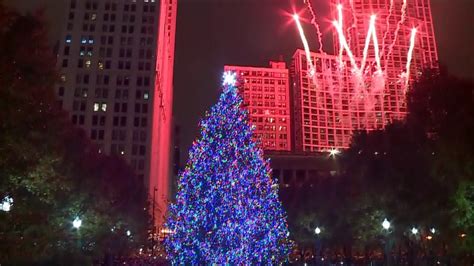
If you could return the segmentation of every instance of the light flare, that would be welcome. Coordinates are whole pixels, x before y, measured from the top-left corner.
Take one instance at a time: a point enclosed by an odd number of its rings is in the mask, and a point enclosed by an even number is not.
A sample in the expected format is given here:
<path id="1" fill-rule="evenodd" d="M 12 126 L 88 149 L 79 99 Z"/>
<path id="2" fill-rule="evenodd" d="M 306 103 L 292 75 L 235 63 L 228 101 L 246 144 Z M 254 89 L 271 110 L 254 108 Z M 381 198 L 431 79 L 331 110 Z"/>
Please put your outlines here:
<path id="1" fill-rule="evenodd" d="M 356 73 L 360 72 L 356 62 L 353 54 L 348 44 L 343 31 L 342 18 L 342 5 L 338 3 L 337 7 L 338 11 L 338 20 L 334 20 L 333 23 L 334 27 L 335 27 L 338 34 L 339 42 L 339 55 L 340 65 L 342 66 L 343 63 L 342 58 L 342 53 L 344 49 L 345 51 L 348 56 L 351 63 L 352 68 Z"/>
<path id="2" fill-rule="evenodd" d="M 343 24 L 342 5 L 340 4 L 337 5 L 338 15 L 338 24 L 340 25 L 341 29 L 341 33 L 343 36 L 342 30 Z M 343 47 L 342 39 L 340 37 L 339 39 L 339 57 L 341 67 L 342 65 L 342 57 L 343 51 L 342 47 Z"/>
<path id="3" fill-rule="evenodd" d="M 410 75 L 410 67 L 412 59 L 414 47 L 415 45 L 415 39 L 417 31 L 416 27 L 411 30 L 410 43 L 410 44 L 407 56 L 406 69 L 405 74 L 406 72 L 405 86 L 405 90 L 407 89 Z"/>
<path id="4" fill-rule="evenodd" d="M 299 17 L 297 14 L 294 14 L 293 17 L 296 23 L 301 39 L 303 43 L 304 48 L 308 64 L 310 68 L 310 74 L 313 78 L 315 81 L 315 76 L 316 70 L 314 65 L 312 61 L 309 46 L 307 40 L 300 22 Z"/>
<path id="5" fill-rule="evenodd" d="M 380 57 L 378 40 L 376 34 L 376 30 L 375 23 L 376 15 L 372 15 L 371 18 L 372 33 L 372 37 L 374 49 L 375 58 L 377 66 L 377 70 L 380 71 L 381 71 L 381 66 Z"/>
<path id="6" fill-rule="evenodd" d="M 372 36 L 372 32 L 374 28 L 375 17 L 373 14 L 370 19 L 370 22 L 368 32 L 365 41 L 365 43 L 363 51 L 363 56 L 361 64 L 361 69 L 362 71 L 365 67 L 365 64 L 367 59 L 369 43 Z"/>

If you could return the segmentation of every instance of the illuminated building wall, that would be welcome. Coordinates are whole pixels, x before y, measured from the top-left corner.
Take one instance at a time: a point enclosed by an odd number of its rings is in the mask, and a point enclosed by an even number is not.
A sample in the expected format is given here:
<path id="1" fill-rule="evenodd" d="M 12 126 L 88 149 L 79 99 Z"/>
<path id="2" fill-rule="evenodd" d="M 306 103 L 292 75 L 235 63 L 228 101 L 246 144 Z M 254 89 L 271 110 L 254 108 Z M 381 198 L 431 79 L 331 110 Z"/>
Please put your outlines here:
<path id="1" fill-rule="evenodd" d="M 77 126 L 83 128 L 86 133 L 99 147 L 99 152 L 119 156 L 128 162 L 135 172 L 139 182 L 143 182 L 150 188 L 150 198 L 153 194 L 152 188 L 157 187 L 156 201 L 158 210 L 162 210 L 158 217 L 166 210 L 168 190 L 169 155 L 171 122 L 174 38 L 176 15 L 176 0 L 161 1 L 153 0 L 66 0 L 66 18 L 61 39 L 59 44 L 57 65 L 60 73 L 60 83 L 56 87 L 59 103 L 70 115 L 72 122 Z M 152 139 L 152 125 L 154 129 Z"/>
<path id="2" fill-rule="evenodd" d="M 284 62 L 270 62 L 270 68 L 241 66 L 234 66 L 226 65 L 223 71 L 235 71 L 237 74 L 241 94 L 245 106 L 249 112 L 249 118 L 251 122 L 255 127 L 255 136 L 261 143 L 264 150 L 291 150 L 290 108 L 289 80 L 288 71 Z"/>
<path id="3" fill-rule="evenodd" d="M 77 126 L 83 128 L 85 132 L 99 147 L 99 152 L 120 156 L 130 164 L 140 181 L 147 183 L 149 173 L 150 131 L 152 111 L 153 88 L 155 73 L 155 49 L 157 40 L 156 35 L 158 23 L 158 7 L 155 1 L 138 1 L 68 0 L 62 36 L 59 45 L 57 65 L 60 73 L 61 83 L 56 86 L 57 97 L 61 105 L 69 114 L 73 123 Z"/>
<path id="4" fill-rule="evenodd" d="M 157 217 L 154 224 L 159 227 L 163 224 L 170 199 L 171 184 L 170 183 L 173 162 L 171 154 L 172 153 L 171 136 L 173 121 L 172 122 L 173 96 L 173 75 L 176 25 L 177 11 L 177 0 L 162 0 L 160 7 L 160 18 L 158 32 L 158 43 L 156 49 L 156 71 L 153 102 L 153 113 L 151 147 L 150 170 L 150 175 L 148 185 L 150 198 L 151 197 L 156 205 L 153 217 Z"/>
<path id="5" fill-rule="evenodd" d="M 375 29 L 378 40 L 382 66 L 386 76 L 386 87 L 384 93 L 384 115 L 385 123 L 398 119 L 403 119 L 407 111 L 406 107 L 404 82 L 400 80 L 406 66 L 410 40 L 410 34 L 413 27 L 417 29 L 409 78 L 411 83 L 419 75 L 424 68 L 437 67 L 438 58 L 429 0 L 332 0 L 332 17 L 337 18 L 337 4 L 342 4 L 343 16 L 343 24 L 350 47 L 355 57 L 362 58 L 365 40 L 369 26 L 370 18 L 372 14 L 376 15 Z M 335 55 L 339 50 L 339 43 L 337 34 L 334 35 Z M 370 44 L 368 52 L 369 58 L 374 56 L 374 47 Z"/>
<path id="6" fill-rule="evenodd" d="M 352 72 L 350 67 L 339 68 L 339 56 L 317 53 L 311 53 L 311 59 L 317 70 L 314 80 L 309 74 L 309 68 L 304 50 L 299 49 L 294 53 L 291 69 L 293 92 L 293 105 L 295 130 L 294 134 L 296 150 L 308 152 L 326 151 L 349 147 L 353 131 L 360 129 L 374 129 L 383 127 L 382 111 L 383 107 L 382 91 L 377 88 L 372 80 L 372 73 L 366 73 L 362 84 Z M 343 56 L 343 63 L 349 66 L 349 59 Z"/>

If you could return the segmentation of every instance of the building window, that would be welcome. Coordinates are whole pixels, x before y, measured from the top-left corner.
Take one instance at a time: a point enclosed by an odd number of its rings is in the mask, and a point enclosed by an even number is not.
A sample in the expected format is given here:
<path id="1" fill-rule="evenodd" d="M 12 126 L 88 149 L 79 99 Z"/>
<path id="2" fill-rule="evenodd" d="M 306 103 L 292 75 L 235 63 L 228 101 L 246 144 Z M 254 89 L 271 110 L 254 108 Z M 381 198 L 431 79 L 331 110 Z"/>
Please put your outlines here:
<path id="1" fill-rule="evenodd" d="M 106 112 L 107 108 L 107 103 L 103 103 L 95 102 L 93 108 L 94 112 L 96 112 L 101 111 Z"/>
<path id="2" fill-rule="evenodd" d="M 64 55 L 69 55 L 70 51 L 70 47 L 69 46 L 65 46 L 64 49 Z"/>

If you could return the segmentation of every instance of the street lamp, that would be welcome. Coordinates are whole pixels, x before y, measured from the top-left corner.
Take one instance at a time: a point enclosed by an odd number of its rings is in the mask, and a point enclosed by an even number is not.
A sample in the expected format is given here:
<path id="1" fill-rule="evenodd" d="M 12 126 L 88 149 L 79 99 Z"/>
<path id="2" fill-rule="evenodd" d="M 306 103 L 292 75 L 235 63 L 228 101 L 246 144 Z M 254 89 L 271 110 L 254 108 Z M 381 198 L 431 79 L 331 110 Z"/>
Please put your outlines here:
<path id="1" fill-rule="evenodd" d="M 430 231 L 433 235 L 434 234 L 436 233 L 436 229 L 434 227 L 430 229 Z"/>
<path id="2" fill-rule="evenodd" d="M 418 233 L 418 229 L 414 227 L 411 229 L 412 234 L 415 235 Z"/>
<path id="3" fill-rule="evenodd" d="M 322 249 L 322 239 L 318 236 L 321 234 L 322 230 L 322 229 L 317 226 L 314 230 L 315 235 L 316 233 L 315 251 L 316 259 L 317 261 L 319 257 L 323 258 Z"/>
<path id="4" fill-rule="evenodd" d="M 329 150 L 329 155 L 334 158 L 335 156 L 340 154 L 342 152 L 339 150 L 334 148 Z"/>
<path id="5" fill-rule="evenodd" d="M 387 230 L 389 229 L 391 225 L 389 221 L 385 218 L 383 222 L 382 221 L 382 225 L 383 229 Z"/>
<path id="6" fill-rule="evenodd" d="M 316 227 L 314 231 L 316 235 L 319 235 L 321 233 L 321 229 L 318 227 Z"/>
<path id="7" fill-rule="evenodd" d="M 78 229 L 80 228 L 82 224 L 82 220 L 77 217 L 73 220 L 73 222 L 72 223 L 74 228 Z"/>
<path id="8" fill-rule="evenodd" d="M 389 243 L 391 240 L 389 236 L 389 231 L 391 224 L 387 219 L 388 218 L 385 218 L 381 225 L 382 225 L 382 228 L 387 231 L 387 233 L 385 237 L 385 241 L 384 256 L 385 265 L 389 265 L 391 264 L 390 261 L 389 252 L 390 254 L 391 243 Z"/>
<path id="9" fill-rule="evenodd" d="M 13 204 L 13 199 L 11 197 L 7 196 L 6 196 L 1 203 L 0 211 L 1 210 L 7 212 L 9 212 L 10 211 Z"/>
<path id="10" fill-rule="evenodd" d="M 126 233 L 127 236 L 130 236 L 131 235 L 131 231 L 129 230 L 127 230 Z"/>

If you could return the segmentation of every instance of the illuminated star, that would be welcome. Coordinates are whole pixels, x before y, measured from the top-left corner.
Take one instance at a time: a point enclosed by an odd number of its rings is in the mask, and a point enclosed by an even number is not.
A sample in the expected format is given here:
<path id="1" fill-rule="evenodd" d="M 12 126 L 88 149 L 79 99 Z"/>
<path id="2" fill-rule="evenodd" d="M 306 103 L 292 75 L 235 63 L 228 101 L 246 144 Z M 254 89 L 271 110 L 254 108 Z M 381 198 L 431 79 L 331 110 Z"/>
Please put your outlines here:
<path id="1" fill-rule="evenodd" d="M 228 71 L 224 73 L 223 78 L 223 85 L 225 86 L 227 85 L 234 86 L 236 82 L 236 76 L 234 72 L 232 72 Z"/>

